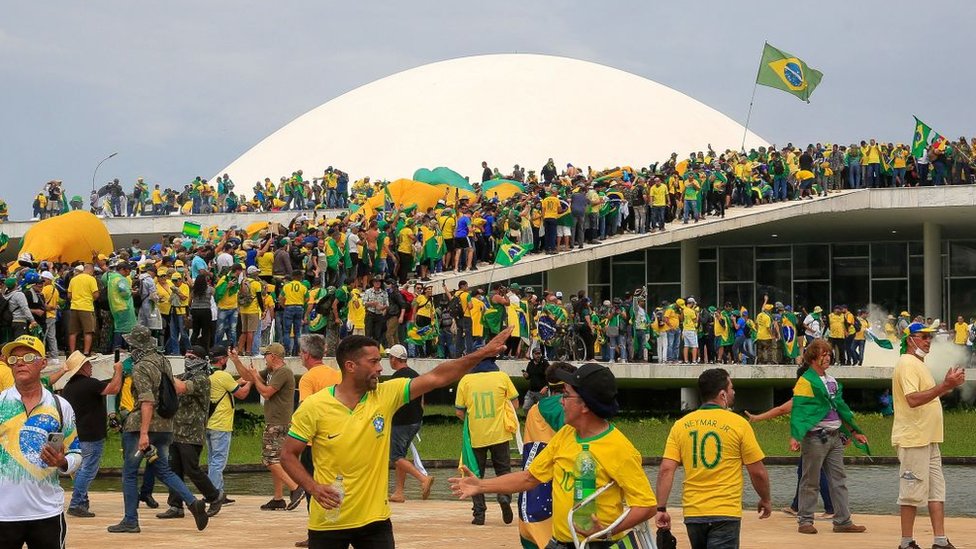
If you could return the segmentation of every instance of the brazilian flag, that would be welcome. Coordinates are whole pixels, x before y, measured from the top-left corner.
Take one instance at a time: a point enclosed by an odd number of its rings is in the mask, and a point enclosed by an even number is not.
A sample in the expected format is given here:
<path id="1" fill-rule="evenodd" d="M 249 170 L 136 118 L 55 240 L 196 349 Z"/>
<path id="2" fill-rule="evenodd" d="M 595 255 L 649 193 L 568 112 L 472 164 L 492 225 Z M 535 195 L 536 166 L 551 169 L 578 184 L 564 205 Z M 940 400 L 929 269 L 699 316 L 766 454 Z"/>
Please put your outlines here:
<path id="1" fill-rule="evenodd" d="M 332 238 L 328 238 L 327 245 L 326 260 L 328 269 L 337 270 L 340 256 L 340 253 L 338 245 Z"/>
<path id="2" fill-rule="evenodd" d="M 4 233 L 0 233 L 0 252 L 3 252 L 7 247 L 9 243 L 9 236 Z"/>
<path id="3" fill-rule="evenodd" d="M 476 476 L 480 477 L 481 475 L 471 441 L 468 414 L 465 414 L 462 436 L 462 445 L 458 468 L 460 470 L 462 466 L 467 467 Z"/>
<path id="4" fill-rule="evenodd" d="M 503 320 L 506 314 L 504 310 L 504 306 L 497 304 L 492 304 L 492 306 L 485 311 L 482 320 L 484 325 L 490 334 L 497 334 L 501 332 L 503 324 Z"/>
<path id="5" fill-rule="evenodd" d="M 506 235 L 499 247 L 495 259 L 495 263 L 502 266 L 508 266 L 512 265 L 521 259 L 527 253 L 531 250 L 531 245 L 521 245 L 513 243 Z"/>
<path id="6" fill-rule="evenodd" d="M 793 390 L 792 409 L 790 421 L 791 435 L 796 440 L 803 440 L 807 432 L 820 422 L 831 410 L 836 411 L 842 421 L 841 431 L 850 438 L 851 432 L 847 429 L 848 425 L 861 432 L 856 423 L 852 412 L 843 399 L 843 387 L 839 380 L 835 396 L 831 397 L 824 383 L 817 372 L 813 368 L 809 368 L 797 381 Z M 871 455 L 869 446 L 853 440 L 854 445 L 867 455 Z"/>
<path id="7" fill-rule="evenodd" d="M 781 332 L 785 355 L 790 359 L 795 359 L 799 353 L 799 347 L 797 339 L 797 329 L 798 323 L 796 315 L 792 312 L 786 312 L 782 315 L 781 322 Z"/>
<path id="8" fill-rule="evenodd" d="M 785 91 L 809 103 L 809 98 L 814 89 L 818 86 L 822 78 L 822 73 L 808 66 L 805 62 L 791 54 L 778 49 L 766 43 L 764 48 L 756 83 Z"/>

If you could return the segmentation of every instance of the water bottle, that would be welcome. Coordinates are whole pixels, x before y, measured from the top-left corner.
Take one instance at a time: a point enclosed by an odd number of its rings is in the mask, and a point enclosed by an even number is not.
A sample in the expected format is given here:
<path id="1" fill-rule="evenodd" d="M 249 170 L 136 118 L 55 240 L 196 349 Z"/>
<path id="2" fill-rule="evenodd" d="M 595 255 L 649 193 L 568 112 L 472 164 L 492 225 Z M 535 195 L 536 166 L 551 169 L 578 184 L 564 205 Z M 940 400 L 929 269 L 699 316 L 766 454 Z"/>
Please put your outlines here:
<path id="1" fill-rule="evenodd" d="M 338 497 L 340 501 L 340 505 L 338 505 L 332 509 L 324 509 L 324 522 L 329 523 L 336 523 L 339 519 L 341 503 L 344 498 L 345 493 L 343 483 L 343 479 L 342 475 L 338 475 L 335 480 L 330 486 L 338 493 Z"/>
<path id="2" fill-rule="evenodd" d="M 588 444 L 582 444 L 582 450 L 575 460 L 574 475 L 575 479 L 574 486 L 574 507 L 596 491 L 597 462 L 590 452 Z M 573 521 L 577 529 L 587 531 L 593 528 L 592 516 L 596 514 L 597 507 L 595 498 L 586 504 L 580 507 L 575 511 Z"/>

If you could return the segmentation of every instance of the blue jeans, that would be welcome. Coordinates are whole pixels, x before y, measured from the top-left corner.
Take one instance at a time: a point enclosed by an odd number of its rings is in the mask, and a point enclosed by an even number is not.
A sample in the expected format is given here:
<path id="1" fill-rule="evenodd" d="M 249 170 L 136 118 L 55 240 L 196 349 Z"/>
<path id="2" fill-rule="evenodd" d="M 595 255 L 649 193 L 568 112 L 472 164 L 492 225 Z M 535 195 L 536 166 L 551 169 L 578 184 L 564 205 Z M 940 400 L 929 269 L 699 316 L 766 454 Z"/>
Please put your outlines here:
<path id="1" fill-rule="evenodd" d="M 304 307 L 300 305 L 289 305 L 284 308 L 282 316 L 282 342 L 285 348 L 286 353 L 290 354 L 297 355 L 298 351 L 298 338 L 302 333 L 302 322 L 304 314 Z"/>
<path id="2" fill-rule="evenodd" d="M 691 549 L 705 548 L 712 549 L 738 549 L 741 526 L 741 521 L 737 519 L 724 519 L 718 518 L 707 522 L 685 522 Z"/>
<path id="3" fill-rule="evenodd" d="M 545 231 L 545 243 L 544 247 L 546 251 L 555 251 L 557 246 L 557 222 L 555 218 L 550 219 L 544 219 L 543 224 Z"/>
<path id="4" fill-rule="evenodd" d="M 69 507 L 74 508 L 88 508 L 89 504 L 88 489 L 97 474 L 104 448 L 104 439 L 98 441 L 90 442 L 81 441 L 80 446 L 82 458 L 82 463 L 75 476 L 72 495 Z"/>
<path id="5" fill-rule="evenodd" d="M 217 330 L 214 340 L 216 345 L 223 345 L 227 347 L 233 347 L 236 343 L 236 330 L 238 318 L 238 309 L 218 309 Z"/>
<path id="6" fill-rule="evenodd" d="M 875 163 L 867 164 L 867 179 L 866 183 L 868 187 L 872 188 L 876 188 L 880 186 L 880 164 Z"/>
<path id="7" fill-rule="evenodd" d="M 208 460 L 208 476 L 216 489 L 223 492 L 224 481 L 223 480 L 223 472 L 227 464 L 232 436 L 232 432 L 218 431 L 207 429 L 206 434 L 206 441 Z"/>
<path id="8" fill-rule="evenodd" d="M 170 334 L 166 347 L 166 355 L 182 355 L 181 349 L 189 347 L 189 338 L 185 331 L 185 322 L 184 315 L 171 313 L 169 323 Z"/>
<path id="9" fill-rule="evenodd" d="M 668 346 L 668 360 L 674 361 L 678 359 L 680 344 L 680 332 L 677 330 L 667 330 Z"/>
<path id="10" fill-rule="evenodd" d="M 665 206 L 651 206 L 650 217 L 651 229 L 664 229 L 665 222 L 666 208 Z"/>
<path id="11" fill-rule="evenodd" d="M 860 188 L 862 183 L 861 178 L 861 166 L 858 164 L 854 164 L 849 166 L 848 174 L 849 186 L 852 189 L 856 189 Z"/>
<path id="12" fill-rule="evenodd" d="M 693 219 L 697 221 L 699 219 L 698 206 L 698 202 L 695 200 L 687 200 L 687 198 L 684 202 L 683 215 L 683 222 L 687 223 L 689 216 L 695 218 Z"/>
<path id="13" fill-rule="evenodd" d="M 773 198 L 776 200 L 785 200 L 787 197 L 787 178 L 783 175 L 778 175 L 773 177 Z"/>
<path id="14" fill-rule="evenodd" d="M 138 525 L 138 516 L 139 492 L 137 485 L 139 467 L 142 460 L 134 456 L 138 449 L 139 431 L 124 432 L 122 437 L 123 463 L 122 483 L 125 513 L 123 523 L 131 525 Z M 152 476 L 159 479 L 170 489 L 176 492 L 188 506 L 196 500 L 184 482 L 171 469 L 169 465 L 169 450 L 173 438 L 172 433 L 155 432 L 148 432 L 149 442 L 157 449 L 158 457 L 155 462 L 146 465 L 146 477 Z"/>
<path id="15" fill-rule="evenodd" d="M 473 352 L 472 325 L 471 317 L 462 317 L 457 334 L 457 340 L 456 347 L 463 352 L 462 354 L 467 354 Z"/>

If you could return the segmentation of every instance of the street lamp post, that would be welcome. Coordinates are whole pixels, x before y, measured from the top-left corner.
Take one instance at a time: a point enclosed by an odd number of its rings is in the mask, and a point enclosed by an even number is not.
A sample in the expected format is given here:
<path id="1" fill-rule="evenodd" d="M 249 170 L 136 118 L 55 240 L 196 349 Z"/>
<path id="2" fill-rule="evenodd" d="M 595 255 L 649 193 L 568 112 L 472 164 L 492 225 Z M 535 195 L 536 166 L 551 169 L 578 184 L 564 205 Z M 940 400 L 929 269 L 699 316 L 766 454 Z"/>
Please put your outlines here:
<path id="1" fill-rule="evenodd" d="M 92 182 L 92 191 L 95 192 L 95 181 L 98 169 L 104 162 L 116 156 L 119 152 L 114 152 L 107 157 L 103 159 L 97 164 L 95 169 L 93 173 Z"/>

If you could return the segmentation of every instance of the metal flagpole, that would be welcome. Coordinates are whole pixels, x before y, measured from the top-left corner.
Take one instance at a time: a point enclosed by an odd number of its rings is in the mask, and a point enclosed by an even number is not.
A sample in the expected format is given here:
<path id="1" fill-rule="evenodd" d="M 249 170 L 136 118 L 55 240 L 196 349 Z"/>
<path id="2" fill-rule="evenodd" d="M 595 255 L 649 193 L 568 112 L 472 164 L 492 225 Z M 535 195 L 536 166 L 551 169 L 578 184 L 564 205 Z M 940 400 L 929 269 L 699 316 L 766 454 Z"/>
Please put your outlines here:
<path id="1" fill-rule="evenodd" d="M 755 80 L 754 87 L 750 101 L 747 117 L 743 133 L 742 142 L 740 148 L 744 154 L 745 151 L 744 146 L 751 117 L 751 113 L 753 108 L 756 92 L 758 88 L 758 80 L 762 67 L 762 57 L 757 71 L 757 75 Z M 763 52 L 768 43 L 764 41 L 764 47 Z"/>

